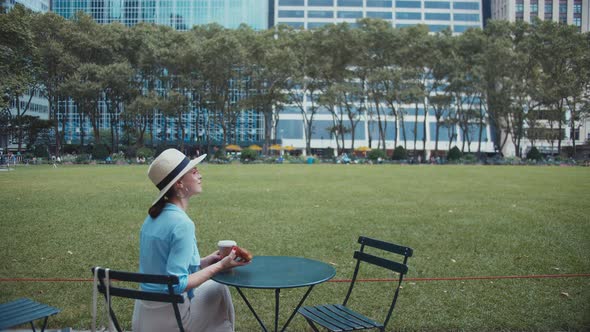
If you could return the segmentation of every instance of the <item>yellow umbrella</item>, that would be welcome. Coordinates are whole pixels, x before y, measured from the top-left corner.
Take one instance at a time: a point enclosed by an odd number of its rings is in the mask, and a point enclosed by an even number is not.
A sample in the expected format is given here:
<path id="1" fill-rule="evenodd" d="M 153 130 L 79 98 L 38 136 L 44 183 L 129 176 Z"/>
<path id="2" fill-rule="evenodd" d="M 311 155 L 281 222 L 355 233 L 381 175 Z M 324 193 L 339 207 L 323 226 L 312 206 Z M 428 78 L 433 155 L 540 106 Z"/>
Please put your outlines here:
<path id="1" fill-rule="evenodd" d="M 370 148 L 366 146 L 362 146 L 354 149 L 356 150 L 354 151 L 365 152 L 371 151 L 371 148 Z"/>
<path id="2" fill-rule="evenodd" d="M 224 148 L 228 151 L 239 151 L 243 150 L 239 146 L 234 144 L 229 144 L 231 145 L 228 145 Z"/>
<path id="3" fill-rule="evenodd" d="M 272 145 L 268 148 L 271 150 L 281 150 L 282 148 L 282 146 L 278 144 L 273 144 L 275 145 Z"/>
<path id="4" fill-rule="evenodd" d="M 248 149 L 256 151 L 261 151 L 262 149 L 263 148 L 255 144 L 251 145 L 248 148 Z"/>
<path id="5" fill-rule="evenodd" d="M 285 146 L 283 149 L 286 151 L 291 151 L 295 149 L 293 146 Z"/>

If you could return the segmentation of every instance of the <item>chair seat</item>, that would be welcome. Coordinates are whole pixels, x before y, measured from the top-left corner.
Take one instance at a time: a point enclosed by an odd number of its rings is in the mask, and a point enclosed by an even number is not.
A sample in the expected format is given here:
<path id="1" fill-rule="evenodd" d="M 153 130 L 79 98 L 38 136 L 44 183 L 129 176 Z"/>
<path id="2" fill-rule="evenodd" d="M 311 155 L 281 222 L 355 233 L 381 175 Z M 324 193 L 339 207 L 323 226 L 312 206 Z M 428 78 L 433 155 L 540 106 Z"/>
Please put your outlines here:
<path id="1" fill-rule="evenodd" d="M 60 310 L 50 306 L 36 302 L 26 298 L 22 298 L 11 302 L 0 304 L 0 330 L 30 322 L 42 318 L 46 318 L 52 315 L 54 315 L 60 312 Z"/>
<path id="2" fill-rule="evenodd" d="M 328 304 L 330 305 L 307 306 L 301 308 L 297 311 L 307 319 L 312 321 L 332 331 L 350 331 L 375 328 L 383 328 L 382 324 L 375 321 L 342 305 L 336 304 Z"/>

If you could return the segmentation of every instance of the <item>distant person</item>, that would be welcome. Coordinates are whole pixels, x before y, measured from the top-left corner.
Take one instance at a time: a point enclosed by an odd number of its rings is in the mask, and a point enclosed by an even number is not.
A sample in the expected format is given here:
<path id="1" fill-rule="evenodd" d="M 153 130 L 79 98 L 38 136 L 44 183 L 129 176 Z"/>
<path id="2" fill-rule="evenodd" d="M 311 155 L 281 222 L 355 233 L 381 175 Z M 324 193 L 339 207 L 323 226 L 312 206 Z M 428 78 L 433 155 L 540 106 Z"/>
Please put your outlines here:
<path id="1" fill-rule="evenodd" d="M 235 315 L 229 287 L 210 280 L 212 276 L 222 271 L 246 264 L 235 260 L 236 254 L 234 249 L 228 256 L 222 257 L 217 251 L 205 257 L 200 256 L 195 235 L 195 225 L 186 212 L 191 197 L 202 193 L 202 177 L 196 166 L 205 158 L 206 154 L 190 161 L 182 152 L 175 149 L 169 149 L 162 152 L 149 166 L 148 177 L 160 191 L 156 199 L 152 204 L 140 232 L 140 245 L 139 268 L 140 273 L 178 276 L 180 282 L 174 289 L 175 293 L 184 295 L 186 301 L 178 305 L 185 331 L 234 331 Z M 136 300 L 133 317 L 132 327 L 133 331 L 174 331 L 178 330 L 172 304 Z M 141 288 L 147 291 L 167 293 L 167 285 L 143 284 Z"/>

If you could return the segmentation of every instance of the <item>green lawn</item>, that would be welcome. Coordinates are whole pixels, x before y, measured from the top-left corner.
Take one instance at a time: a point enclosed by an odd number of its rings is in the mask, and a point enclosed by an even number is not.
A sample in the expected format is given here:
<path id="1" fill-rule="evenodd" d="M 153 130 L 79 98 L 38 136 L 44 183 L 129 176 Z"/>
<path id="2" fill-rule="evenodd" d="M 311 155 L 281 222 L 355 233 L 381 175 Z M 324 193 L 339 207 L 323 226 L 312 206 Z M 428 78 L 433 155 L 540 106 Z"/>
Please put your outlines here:
<path id="1" fill-rule="evenodd" d="M 259 255 L 296 255 L 332 263 L 337 270 L 336 279 L 350 279 L 353 267 L 352 253 L 359 235 L 366 235 L 412 247 L 415 255 L 409 262 L 409 278 L 561 274 L 590 273 L 590 169 L 577 167 L 340 165 L 202 165 L 204 194 L 193 199 L 188 213 L 196 222 L 200 252 L 206 254 L 213 251 L 218 239 L 232 239 Z M 48 166 L 31 166 L 0 174 L 0 251 L 0 278 L 91 278 L 90 267 L 95 265 L 133 271 L 137 269 L 139 228 L 157 191 L 146 177 L 147 166 L 65 166 L 55 169 Z M 389 330 L 547 330 L 590 330 L 590 277 L 552 279 L 521 279 L 405 282 Z M 28 297 L 64 309 L 60 314 L 50 319 L 50 326 L 89 329 L 91 317 L 92 282 L 0 282 L 0 303 L 20 297 Z M 364 299 L 351 302 L 353 307 L 381 318 L 387 304 L 385 283 L 361 283 L 357 294 Z M 315 288 L 306 304 L 342 300 L 346 291 L 345 283 L 325 283 Z M 259 331 L 256 322 L 239 296 L 234 292 L 238 331 Z M 270 323 L 274 299 L 272 291 L 247 292 L 265 321 Z M 281 292 L 285 311 L 301 297 L 302 290 L 294 289 Z M 132 302 L 116 303 L 129 330 Z M 290 331 L 305 331 L 303 318 L 295 317 Z M 385 276 L 374 271 L 365 271 L 364 278 Z"/>

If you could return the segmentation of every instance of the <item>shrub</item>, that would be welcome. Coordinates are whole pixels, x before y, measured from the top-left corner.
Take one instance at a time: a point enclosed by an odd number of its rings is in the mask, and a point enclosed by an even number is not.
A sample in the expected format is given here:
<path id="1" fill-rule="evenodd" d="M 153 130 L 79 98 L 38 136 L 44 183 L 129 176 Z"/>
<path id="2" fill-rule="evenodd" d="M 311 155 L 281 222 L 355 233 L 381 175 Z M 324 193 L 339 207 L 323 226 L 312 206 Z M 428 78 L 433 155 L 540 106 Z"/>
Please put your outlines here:
<path id="1" fill-rule="evenodd" d="M 64 154 L 76 154 L 80 152 L 80 146 L 73 144 L 67 144 L 63 146 L 63 150 L 62 148 Z"/>
<path id="2" fill-rule="evenodd" d="M 130 145 L 124 148 L 125 156 L 129 158 L 133 158 L 137 157 L 137 149 L 134 145 Z"/>
<path id="3" fill-rule="evenodd" d="M 144 147 L 142 147 L 136 150 L 136 156 L 141 158 L 142 157 L 148 159 L 146 158 L 150 158 L 154 157 L 154 150 L 150 149 L 152 148 Z"/>
<path id="4" fill-rule="evenodd" d="M 225 149 L 219 149 L 215 151 L 214 155 L 214 159 L 218 159 L 225 160 L 227 159 Z"/>
<path id="5" fill-rule="evenodd" d="M 329 147 L 325 149 L 324 148 L 322 155 L 323 158 L 329 159 L 333 159 L 334 157 L 334 149 L 330 147 Z"/>
<path id="6" fill-rule="evenodd" d="M 379 159 L 380 158 L 385 159 L 387 156 L 385 151 L 380 149 L 373 149 L 367 153 L 367 158 L 373 161 L 375 161 Z"/>
<path id="7" fill-rule="evenodd" d="M 253 161 L 257 159 L 258 157 L 258 152 L 254 150 L 250 149 L 245 149 L 241 151 L 240 159 L 242 162 Z"/>
<path id="8" fill-rule="evenodd" d="M 466 163 L 471 164 L 477 163 L 478 159 L 476 155 L 471 153 L 467 154 L 466 153 L 463 157 L 463 161 Z"/>
<path id="9" fill-rule="evenodd" d="M 37 157 L 49 158 L 48 147 L 45 145 L 35 145 L 33 150 L 33 154 L 36 158 Z"/>
<path id="10" fill-rule="evenodd" d="M 103 160 L 110 155 L 110 152 L 108 148 L 105 144 L 98 144 L 94 146 L 92 151 L 93 157 L 96 160 Z"/>
<path id="11" fill-rule="evenodd" d="M 80 154 L 76 156 L 75 161 L 76 163 L 81 164 L 87 164 L 89 162 L 90 156 L 87 154 Z"/>
<path id="12" fill-rule="evenodd" d="M 395 160 L 406 160 L 407 158 L 407 152 L 405 148 L 401 146 L 399 146 L 394 149 L 392 159 Z"/>
<path id="13" fill-rule="evenodd" d="M 447 159 L 450 161 L 455 161 L 459 160 L 462 156 L 462 153 L 457 146 L 455 146 L 448 152 L 447 157 Z"/>
<path id="14" fill-rule="evenodd" d="M 543 157 L 542 155 L 537 148 L 533 146 L 528 152 L 525 159 L 538 161 L 543 159 Z"/>

